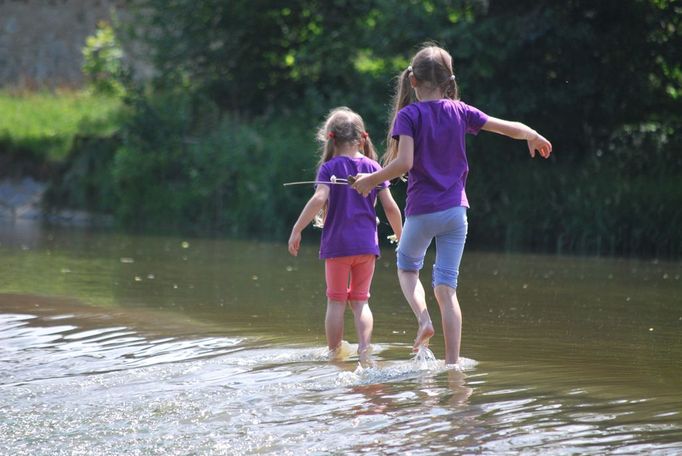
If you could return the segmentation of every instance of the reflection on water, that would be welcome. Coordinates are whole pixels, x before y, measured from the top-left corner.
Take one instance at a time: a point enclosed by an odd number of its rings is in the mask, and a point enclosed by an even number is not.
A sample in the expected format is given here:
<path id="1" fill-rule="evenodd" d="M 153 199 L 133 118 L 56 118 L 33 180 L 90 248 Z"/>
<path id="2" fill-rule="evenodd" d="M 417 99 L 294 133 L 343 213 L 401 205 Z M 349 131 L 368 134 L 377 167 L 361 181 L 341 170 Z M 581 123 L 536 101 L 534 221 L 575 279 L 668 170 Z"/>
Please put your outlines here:
<path id="1" fill-rule="evenodd" d="M 400 295 L 389 250 L 378 262 L 371 303 L 375 317 L 374 364 L 360 366 L 354 352 L 354 332 L 349 314 L 346 358 L 329 361 L 325 348 L 323 272 L 312 244 L 296 260 L 287 255 L 285 245 L 217 240 L 126 236 L 118 234 L 25 230 L 13 226 L 0 232 L 0 454 L 459 454 L 682 454 L 682 284 L 680 263 L 493 254 L 465 252 L 459 296 L 464 311 L 463 360 L 459 369 L 450 369 L 424 352 L 412 358 L 409 347 L 417 325 Z M 440 334 L 431 343 L 437 359 L 444 355 Z"/>

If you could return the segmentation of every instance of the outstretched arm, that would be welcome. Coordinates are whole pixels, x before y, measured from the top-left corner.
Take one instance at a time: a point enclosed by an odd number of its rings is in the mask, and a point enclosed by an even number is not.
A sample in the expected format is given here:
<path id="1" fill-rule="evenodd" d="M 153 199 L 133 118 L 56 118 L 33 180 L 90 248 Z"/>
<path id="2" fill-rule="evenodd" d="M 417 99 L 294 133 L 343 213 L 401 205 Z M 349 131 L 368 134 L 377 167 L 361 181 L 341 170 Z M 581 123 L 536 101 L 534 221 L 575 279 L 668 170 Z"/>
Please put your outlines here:
<path id="1" fill-rule="evenodd" d="M 372 189 L 384 181 L 391 180 L 404 174 L 412 168 L 414 155 L 414 142 L 412 137 L 408 136 L 400 135 L 399 140 L 397 157 L 384 168 L 376 172 L 369 174 L 360 174 L 352 187 L 365 197 L 370 193 Z"/>
<path id="2" fill-rule="evenodd" d="M 304 207 L 298 219 L 292 229 L 288 244 L 288 249 L 291 255 L 297 256 L 300 247 L 301 237 L 301 232 L 307 225 L 311 223 L 315 216 L 323 207 L 328 198 L 330 190 L 329 185 L 318 185 L 314 194 Z"/>
<path id="3" fill-rule="evenodd" d="M 489 117 L 485 124 L 482 126 L 482 130 L 493 132 L 510 137 L 514 139 L 523 140 L 527 141 L 529 150 L 531 157 L 535 158 L 535 152 L 538 151 L 543 158 L 548 158 L 552 150 L 552 145 L 548 140 L 534 130 L 522 123 L 518 122 L 509 121 L 492 117 Z"/>
<path id="4" fill-rule="evenodd" d="M 389 189 L 385 187 L 385 189 L 380 190 L 378 195 L 385 214 L 392 228 L 397 240 L 401 239 L 402 229 L 402 219 L 401 212 Z"/>

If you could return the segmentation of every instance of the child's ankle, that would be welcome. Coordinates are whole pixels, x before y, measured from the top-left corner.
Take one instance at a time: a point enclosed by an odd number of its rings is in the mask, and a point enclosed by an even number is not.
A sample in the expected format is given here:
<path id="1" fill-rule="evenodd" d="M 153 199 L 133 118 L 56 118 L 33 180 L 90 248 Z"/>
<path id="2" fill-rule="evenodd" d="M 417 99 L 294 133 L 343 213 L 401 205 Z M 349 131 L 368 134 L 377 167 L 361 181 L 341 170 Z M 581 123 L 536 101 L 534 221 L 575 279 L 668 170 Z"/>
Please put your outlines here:
<path id="1" fill-rule="evenodd" d="M 366 345 L 368 346 L 358 346 L 357 353 L 360 356 L 365 355 L 369 355 L 372 353 L 372 349 L 371 345 Z"/>
<path id="2" fill-rule="evenodd" d="M 426 318 L 424 319 L 419 321 L 419 326 L 422 327 L 426 327 L 433 326 L 432 322 L 430 318 Z"/>

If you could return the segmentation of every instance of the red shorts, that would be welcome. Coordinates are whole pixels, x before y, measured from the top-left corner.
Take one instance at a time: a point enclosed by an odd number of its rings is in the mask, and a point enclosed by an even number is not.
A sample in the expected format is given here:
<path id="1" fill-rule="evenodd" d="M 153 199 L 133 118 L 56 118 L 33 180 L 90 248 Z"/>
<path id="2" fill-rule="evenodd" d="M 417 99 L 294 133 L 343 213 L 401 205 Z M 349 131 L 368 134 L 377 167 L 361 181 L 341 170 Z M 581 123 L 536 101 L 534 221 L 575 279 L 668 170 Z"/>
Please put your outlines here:
<path id="1" fill-rule="evenodd" d="M 343 302 L 350 301 L 367 301 L 370 295 L 369 291 L 375 267 L 376 256 L 372 254 L 350 256 L 325 259 L 325 272 L 327 287 L 326 295 L 330 300 Z"/>

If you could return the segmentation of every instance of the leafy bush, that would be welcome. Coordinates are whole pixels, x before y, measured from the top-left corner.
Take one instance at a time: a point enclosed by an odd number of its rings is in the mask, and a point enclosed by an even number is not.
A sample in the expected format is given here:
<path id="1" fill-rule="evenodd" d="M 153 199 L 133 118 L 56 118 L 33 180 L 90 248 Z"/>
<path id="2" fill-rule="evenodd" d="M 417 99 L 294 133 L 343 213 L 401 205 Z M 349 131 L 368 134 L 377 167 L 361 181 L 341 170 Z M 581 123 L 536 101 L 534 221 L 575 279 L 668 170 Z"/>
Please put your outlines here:
<path id="1" fill-rule="evenodd" d="M 83 49 L 83 72 L 87 79 L 90 86 L 95 93 L 120 97 L 126 92 L 122 81 L 124 74 L 123 58 L 124 54 L 118 41 L 113 28 L 106 22 L 102 21 L 98 25 L 95 34 L 86 38 L 86 43 Z"/>
<path id="2" fill-rule="evenodd" d="M 261 119 L 246 122 L 234 116 L 222 115 L 205 99 L 196 99 L 181 92 L 137 100 L 135 113 L 127 125 L 122 147 L 115 156 L 113 170 L 116 193 L 119 200 L 117 215 L 127 226 L 142 228 L 191 229 L 204 232 L 218 232 L 244 236 L 280 237 L 287 232 L 293 212 L 300 210 L 304 196 L 285 192 L 281 185 L 286 180 L 300 177 L 299 169 L 311 171 L 316 159 L 312 134 L 314 129 L 289 118 Z"/>
<path id="3" fill-rule="evenodd" d="M 55 207 L 85 210 L 95 213 L 112 214 L 118 204 L 118 200 L 114 191 L 114 185 L 112 173 L 112 165 L 115 154 L 120 145 L 120 139 L 117 134 L 109 136 L 78 136 L 74 138 L 73 145 L 68 157 L 57 168 L 51 177 L 44 201 L 46 207 L 51 208 Z"/>
<path id="4" fill-rule="evenodd" d="M 471 172 L 468 187 L 469 199 L 472 205 L 469 217 L 471 223 L 469 239 L 473 245 L 513 250 L 532 249 L 544 251 L 603 254 L 653 255 L 675 257 L 682 254 L 682 239 L 678 227 L 682 220 L 682 213 L 672 208 L 682 207 L 682 187 L 678 184 L 682 171 L 682 139 L 674 133 L 674 124 L 650 124 L 623 127 L 613 133 L 606 147 L 593 150 L 588 159 L 578 163 L 563 160 L 563 154 L 570 155 L 570 151 L 562 151 L 548 161 L 528 160 L 521 144 L 515 144 L 513 156 L 508 154 L 509 145 L 504 146 L 494 139 L 476 141 L 470 155 Z"/>
<path id="5" fill-rule="evenodd" d="M 406 66 L 418 43 L 434 38 L 452 52 L 463 99 L 494 116 L 522 120 L 553 140 L 555 155 L 549 160 L 528 161 L 524 144 L 484 133 L 470 143 L 469 199 L 472 203 L 470 241 L 474 246 L 566 252 L 682 255 L 682 237 L 679 232 L 681 140 L 671 132 L 680 121 L 682 9 L 673 3 L 654 0 L 545 2 L 433 1 L 374 0 L 366 2 L 300 0 L 288 3 L 265 0 L 256 8 L 248 1 L 132 0 L 129 9 L 136 21 L 131 29 L 157 70 L 147 90 L 139 91 L 121 74 L 115 35 L 103 26 L 88 44 L 87 70 L 94 84 L 125 80 L 128 115 L 116 139 L 121 147 L 102 159 L 111 161 L 108 171 L 114 198 L 110 201 L 120 221 L 130 227 L 181 229 L 284 238 L 311 189 L 304 187 L 282 189 L 281 182 L 313 176 L 316 156 L 312 135 L 316 124 L 331 107 L 345 104 L 363 115 L 377 146 L 384 136 L 392 77 Z M 89 151 L 78 160 L 74 154 L 74 166 L 83 171 L 96 149 L 89 141 L 78 145 Z M 70 181 L 89 189 L 83 172 L 74 170 Z M 71 198 L 88 206 L 87 198 Z M 400 205 L 403 187 L 398 185 Z"/>

